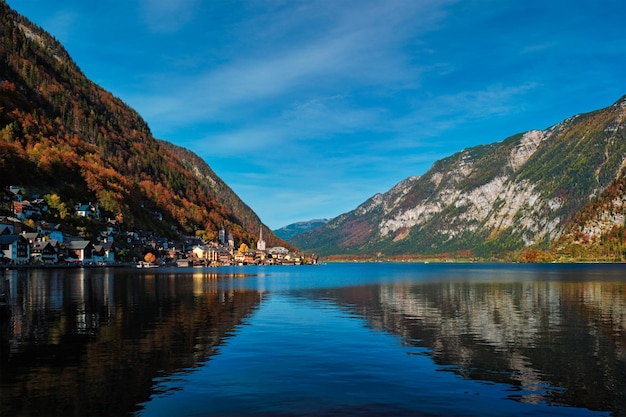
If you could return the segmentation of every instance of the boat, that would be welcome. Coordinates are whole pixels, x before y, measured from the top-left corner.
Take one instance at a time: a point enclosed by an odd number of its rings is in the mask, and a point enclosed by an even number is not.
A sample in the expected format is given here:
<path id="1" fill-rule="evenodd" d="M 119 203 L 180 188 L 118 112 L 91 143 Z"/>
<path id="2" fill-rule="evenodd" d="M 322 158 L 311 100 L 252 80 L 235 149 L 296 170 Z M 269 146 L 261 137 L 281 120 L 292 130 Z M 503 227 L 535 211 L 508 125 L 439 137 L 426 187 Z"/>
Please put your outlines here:
<path id="1" fill-rule="evenodd" d="M 188 267 L 190 266 L 190 262 L 189 259 L 178 259 L 177 262 L 177 266 L 180 267 Z"/>
<path id="2" fill-rule="evenodd" d="M 138 268 L 157 268 L 160 266 L 156 264 L 151 262 L 139 261 L 136 266 Z"/>

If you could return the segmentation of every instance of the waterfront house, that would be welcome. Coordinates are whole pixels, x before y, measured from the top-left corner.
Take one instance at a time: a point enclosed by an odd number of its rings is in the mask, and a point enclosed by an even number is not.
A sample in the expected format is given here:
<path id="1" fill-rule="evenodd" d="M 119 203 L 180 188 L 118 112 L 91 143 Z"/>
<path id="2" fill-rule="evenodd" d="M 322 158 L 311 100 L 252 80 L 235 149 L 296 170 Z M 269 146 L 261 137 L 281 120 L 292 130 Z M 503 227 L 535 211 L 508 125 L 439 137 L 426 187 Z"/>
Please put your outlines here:
<path id="1" fill-rule="evenodd" d="M 89 262 L 93 261 L 93 256 L 95 249 L 93 245 L 90 241 L 82 240 L 74 240 L 66 243 L 68 253 L 68 257 L 81 262 Z"/>
<path id="2" fill-rule="evenodd" d="M 282 263 L 284 257 L 288 254 L 289 254 L 289 250 L 281 246 L 276 246 L 278 247 L 273 247 L 268 250 L 268 251 L 271 256 L 273 260 L 273 263 Z"/>
<path id="3" fill-rule="evenodd" d="M 48 264 L 54 264 L 58 263 L 59 259 L 59 248 L 57 240 L 39 240 L 34 242 L 31 246 L 31 258 L 33 262 L 36 262 Z"/>
<path id="4" fill-rule="evenodd" d="M 223 247 L 218 248 L 219 254 L 219 262 L 223 264 L 230 264 L 232 256 L 229 250 Z"/>
<path id="5" fill-rule="evenodd" d="M 256 255 L 256 251 L 248 251 L 244 253 L 244 263 L 248 265 L 256 264 L 257 262 Z"/>
<path id="6" fill-rule="evenodd" d="M 28 263 L 30 259 L 30 246 L 28 241 L 24 236 L 16 234 L 6 234 L 0 236 L 0 252 L 4 258 L 8 259 L 11 263 L 16 264 Z"/>
<path id="7" fill-rule="evenodd" d="M 27 239 L 29 244 L 31 245 L 37 241 L 37 240 L 41 240 L 40 234 L 37 232 L 22 232 L 21 234 Z"/>
<path id="8" fill-rule="evenodd" d="M 238 251 L 235 251 L 233 257 L 236 264 L 243 264 L 245 261 L 245 254 Z"/>
<path id="9" fill-rule="evenodd" d="M 93 244 L 94 251 L 93 252 L 92 261 L 97 262 L 111 263 L 115 262 L 115 252 L 113 244 L 113 241 L 107 240 L 100 244 Z"/>
<path id="10" fill-rule="evenodd" d="M 254 263 L 257 264 L 264 264 L 266 263 L 266 259 L 268 259 L 265 251 L 257 250 L 254 254 Z"/>
<path id="11" fill-rule="evenodd" d="M 219 262 L 219 253 L 217 249 L 209 246 L 203 245 L 199 245 L 192 248 L 193 257 L 204 262 L 213 264 Z"/>

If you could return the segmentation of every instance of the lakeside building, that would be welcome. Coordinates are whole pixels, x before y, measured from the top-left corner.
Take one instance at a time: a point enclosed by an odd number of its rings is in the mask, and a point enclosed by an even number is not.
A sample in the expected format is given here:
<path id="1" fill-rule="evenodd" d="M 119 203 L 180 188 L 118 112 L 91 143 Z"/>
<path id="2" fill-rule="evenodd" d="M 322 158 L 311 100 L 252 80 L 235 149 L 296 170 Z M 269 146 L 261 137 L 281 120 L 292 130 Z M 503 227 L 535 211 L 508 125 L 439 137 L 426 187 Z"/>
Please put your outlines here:
<path id="1" fill-rule="evenodd" d="M 262 227 L 261 225 L 260 230 L 259 239 L 257 243 L 257 250 L 260 251 L 265 251 L 266 249 L 266 242 L 263 240 Z"/>
<path id="2" fill-rule="evenodd" d="M 152 232 L 139 230 L 123 231 L 116 220 L 102 218 L 97 204 L 77 204 L 73 213 L 75 217 L 86 217 L 97 224 L 101 224 L 101 229 L 91 240 L 82 233 L 78 237 L 61 231 L 68 229 L 67 225 L 41 220 L 42 214 L 48 210 L 45 200 L 35 197 L 28 200 L 18 186 L 4 189 L 1 202 L 8 213 L 7 207 L 11 207 L 13 216 L 0 216 L 0 265 L 11 266 L 29 265 L 88 264 L 110 265 L 122 262 L 141 262 L 146 254 L 153 254 L 160 264 L 216 266 L 221 265 L 270 265 L 316 263 L 318 258 L 314 255 L 306 257 L 301 253 L 293 253 L 281 246 L 268 248 L 260 225 L 259 237 L 254 250 L 242 243 L 237 251 L 233 235 L 227 231 L 225 225 L 218 230 L 218 241 L 208 242 L 193 236 L 181 236 L 178 241 L 159 236 Z M 24 210 L 24 201 L 36 201 L 37 210 Z"/>

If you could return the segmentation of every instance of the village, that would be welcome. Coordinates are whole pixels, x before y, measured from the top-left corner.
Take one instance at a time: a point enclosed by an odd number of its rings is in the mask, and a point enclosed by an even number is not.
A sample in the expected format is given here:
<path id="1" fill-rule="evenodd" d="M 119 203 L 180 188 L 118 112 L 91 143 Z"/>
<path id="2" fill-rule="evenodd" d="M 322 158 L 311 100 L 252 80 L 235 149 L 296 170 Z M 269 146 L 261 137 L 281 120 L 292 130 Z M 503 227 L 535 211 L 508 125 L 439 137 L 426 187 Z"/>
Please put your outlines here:
<path id="1" fill-rule="evenodd" d="M 0 221 L 0 266 L 8 268 L 43 267 L 67 267 L 124 266 L 133 265 L 140 267 L 180 266 L 271 265 L 297 265 L 317 263 L 317 257 L 293 252 L 282 246 L 267 247 L 260 230 L 256 248 L 250 248 L 245 242 L 236 246 L 232 235 L 223 226 L 218 232 L 218 240 L 208 242 L 198 237 L 181 235 L 178 239 L 168 238 L 149 231 L 123 231 L 115 219 L 102 218 L 98 204 L 88 203 L 75 204 L 71 216 L 85 218 L 101 226 L 97 237 L 87 238 L 84 233 L 70 234 L 65 229 L 62 222 L 52 223 L 43 219 L 49 208 L 46 200 L 38 196 L 25 196 L 19 186 L 11 186 L 2 190 Z"/>

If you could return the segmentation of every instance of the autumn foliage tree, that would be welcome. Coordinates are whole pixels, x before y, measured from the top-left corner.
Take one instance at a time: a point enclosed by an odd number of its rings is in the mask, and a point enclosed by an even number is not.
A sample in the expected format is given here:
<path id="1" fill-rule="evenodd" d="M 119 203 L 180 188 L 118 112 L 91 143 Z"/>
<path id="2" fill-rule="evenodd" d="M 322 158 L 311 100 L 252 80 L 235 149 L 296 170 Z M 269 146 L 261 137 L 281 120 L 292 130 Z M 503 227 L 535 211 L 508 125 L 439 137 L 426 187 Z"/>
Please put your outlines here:
<path id="1" fill-rule="evenodd" d="M 259 225 L 258 219 L 227 187 L 215 192 L 206 185 L 217 180 L 200 177 L 186 165 L 174 149 L 155 139 L 141 116 L 119 99 L 87 79 L 60 44 L 41 29 L 13 11 L 4 1 L 0 4 L 0 186 L 16 184 L 48 195 L 57 217 L 67 219 L 68 210 L 74 203 L 89 201 L 98 203 L 104 216 L 124 222 L 125 227 L 152 230 L 166 235 L 179 232 L 191 233 L 204 229 L 208 236 L 225 224 L 238 242 L 251 242 L 254 237 L 248 230 Z M 219 200 L 228 198 L 228 208 Z M 155 213 L 159 213 L 160 221 L 155 221 Z"/>

